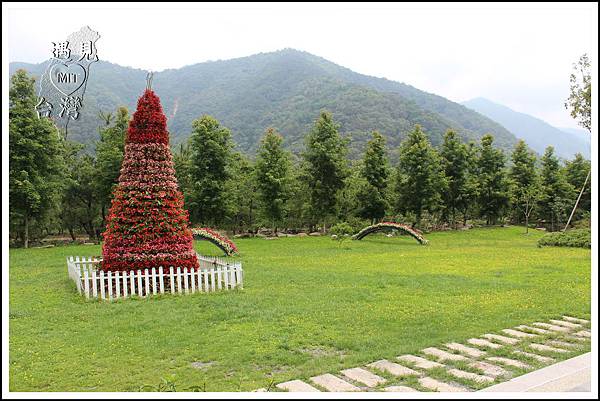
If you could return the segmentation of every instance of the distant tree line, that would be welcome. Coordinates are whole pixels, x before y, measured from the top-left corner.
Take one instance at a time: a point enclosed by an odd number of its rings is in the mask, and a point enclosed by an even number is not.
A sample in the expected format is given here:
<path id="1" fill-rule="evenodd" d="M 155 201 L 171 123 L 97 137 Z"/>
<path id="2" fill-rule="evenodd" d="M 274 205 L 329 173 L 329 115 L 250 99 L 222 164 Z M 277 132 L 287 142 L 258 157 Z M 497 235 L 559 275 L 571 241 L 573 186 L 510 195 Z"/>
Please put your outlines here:
<path id="1" fill-rule="evenodd" d="M 284 149 L 282 136 L 273 128 L 266 128 L 255 159 L 235 151 L 231 131 L 207 114 L 193 121 L 189 140 L 173 149 L 173 159 L 178 180 L 193 225 L 213 227 L 239 233 L 255 233 L 261 228 L 276 232 L 282 230 L 329 230 L 333 225 L 343 224 L 357 231 L 365 225 L 383 220 L 407 223 L 422 229 L 459 228 L 471 223 L 492 225 L 503 223 L 543 225 L 551 231 L 563 227 L 590 169 L 590 162 L 579 155 L 563 164 L 549 146 L 540 159 L 520 140 L 510 156 L 494 146 L 494 138 L 487 134 L 478 142 L 463 143 L 456 132 L 449 130 L 438 147 L 433 147 L 420 126 L 416 125 L 395 152 L 388 152 L 384 136 L 374 131 L 360 160 L 348 160 L 348 141 L 339 134 L 339 126 L 329 112 L 322 111 L 306 136 L 304 150 L 297 156 Z M 48 119 L 38 119 L 35 113 L 34 80 L 21 69 L 11 77 L 10 101 L 10 235 L 15 244 L 27 246 L 31 240 L 58 233 L 75 238 L 78 233 L 86 233 L 92 240 L 99 241 L 123 157 L 124 142 L 130 117 L 126 108 L 120 108 L 113 114 L 103 114 L 95 156 L 84 152 L 81 145 L 62 139 L 54 125 Z M 575 220 L 588 219 L 591 207 L 589 183 L 576 212 Z"/>

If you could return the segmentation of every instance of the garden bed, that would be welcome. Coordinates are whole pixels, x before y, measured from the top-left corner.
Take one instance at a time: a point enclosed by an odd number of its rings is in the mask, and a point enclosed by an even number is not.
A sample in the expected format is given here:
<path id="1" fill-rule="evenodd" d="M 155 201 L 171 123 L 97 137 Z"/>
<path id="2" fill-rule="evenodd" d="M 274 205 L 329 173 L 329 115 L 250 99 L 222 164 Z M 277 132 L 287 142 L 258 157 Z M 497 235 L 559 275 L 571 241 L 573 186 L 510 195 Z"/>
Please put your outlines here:
<path id="1" fill-rule="evenodd" d="M 196 255 L 201 266 L 195 270 L 177 267 L 144 269 L 125 271 L 105 272 L 98 269 L 102 258 L 90 257 L 67 257 L 67 264 L 69 276 L 75 283 L 80 294 L 84 294 L 88 298 L 106 299 L 110 301 L 133 296 L 145 297 L 160 294 L 169 293 L 173 294 L 177 293 L 212 292 L 219 290 L 228 290 L 238 288 L 243 288 L 243 270 L 240 262 L 228 262 L 221 258 Z"/>

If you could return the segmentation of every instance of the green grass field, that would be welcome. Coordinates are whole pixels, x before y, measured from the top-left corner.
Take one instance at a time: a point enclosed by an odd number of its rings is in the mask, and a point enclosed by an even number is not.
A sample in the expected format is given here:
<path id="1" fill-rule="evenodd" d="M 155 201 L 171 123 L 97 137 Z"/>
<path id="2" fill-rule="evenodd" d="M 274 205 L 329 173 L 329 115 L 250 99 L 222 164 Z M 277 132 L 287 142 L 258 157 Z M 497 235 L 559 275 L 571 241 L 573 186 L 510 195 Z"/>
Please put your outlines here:
<path id="1" fill-rule="evenodd" d="M 43 249 L 10 249 L 10 391 L 138 391 L 142 385 L 158 385 L 163 377 L 175 383 L 179 391 L 198 386 L 209 391 L 247 391 L 291 379 L 304 378 L 420 350 L 447 341 L 458 341 L 523 323 L 568 315 L 590 318 L 590 249 L 537 247 L 536 242 L 542 234 L 535 231 L 526 236 L 520 227 L 507 227 L 427 234 L 431 244 L 423 247 L 409 237 L 370 236 L 361 241 L 348 241 L 341 245 L 325 237 L 237 240 L 245 273 L 244 290 L 216 293 L 127 300 L 112 303 L 84 300 L 67 276 L 65 257 L 71 255 L 100 255 L 100 246 L 71 246 Z M 195 244 L 200 253 L 218 255 L 218 250 L 205 242 Z M 194 361 L 209 363 L 203 370 L 190 366 Z"/>

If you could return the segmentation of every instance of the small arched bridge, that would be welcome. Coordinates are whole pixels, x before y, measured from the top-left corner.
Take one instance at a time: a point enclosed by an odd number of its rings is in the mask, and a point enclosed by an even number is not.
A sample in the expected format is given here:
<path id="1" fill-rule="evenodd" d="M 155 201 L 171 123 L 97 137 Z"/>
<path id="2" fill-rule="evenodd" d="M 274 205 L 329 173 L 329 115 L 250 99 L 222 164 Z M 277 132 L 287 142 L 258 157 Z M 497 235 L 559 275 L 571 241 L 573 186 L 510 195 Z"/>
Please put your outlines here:
<path id="1" fill-rule="evenodd" d="M 239 252 L 235 244 L 227 237 L 209 228 L 192 228 L 193 238 L 196 240 L 206 240 L 210 242 L 222 250 L 227 256 L 231 256 L 239 254 Z"/>
<path id="2" fill-rule="evenodd" d="M 417 240 L 420 244 L 424 245 L 429 242 L 425 239 L 420 231 L 409 226 L 404 224 L 391 222 L 383 222 L 376 224 L 364 228 L 352 237 L 352 238 L 356 240 L 360 240 L 366 236 L 373 233 L 394 229 L 408 234 Z"/>

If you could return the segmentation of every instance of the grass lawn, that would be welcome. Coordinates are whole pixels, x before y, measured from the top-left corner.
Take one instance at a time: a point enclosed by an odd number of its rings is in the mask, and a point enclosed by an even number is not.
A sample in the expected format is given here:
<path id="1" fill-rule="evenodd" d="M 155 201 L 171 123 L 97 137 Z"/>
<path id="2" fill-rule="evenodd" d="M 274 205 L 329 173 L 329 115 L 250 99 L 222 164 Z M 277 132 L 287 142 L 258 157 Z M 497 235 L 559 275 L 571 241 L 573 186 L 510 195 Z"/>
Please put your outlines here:
<path id="1" fill-rule="evenodd" d="M 111 303 L 84 300 L 67 276 L 65 257 L 71 255 L 100 255 L 100 246 L 71 246 L 43 249 L 10 249 L 10 391 L 138 391 L 142 385 L 158 385 L 163 377 L 175 383 L 178 391 L 198 386 L 209 391 L 248 391 L 290 379 L 303 378 L 356 366 L 451 341 L 462 342 L 471 337 L 525 323 L 568 315 L 590 319 L 590 249 L 537 247 L 536 240 L 543 234 L 534 230 L 526 237 L 523 227 L 507 227 L 427 234 L 430 245 L 422 246 L 409 237 L 370 236 L 361 241 L 348 241 L 341 246 L 327 237 L 237 240 L 245 272 L 244 290 L 216 293 L 128 300 Z M 195 244 L 200 253 L 218 255 L 218 249 L 205 242 Z M 208 363 L 202 370 L 191 366 L 192 361 Z"/>

